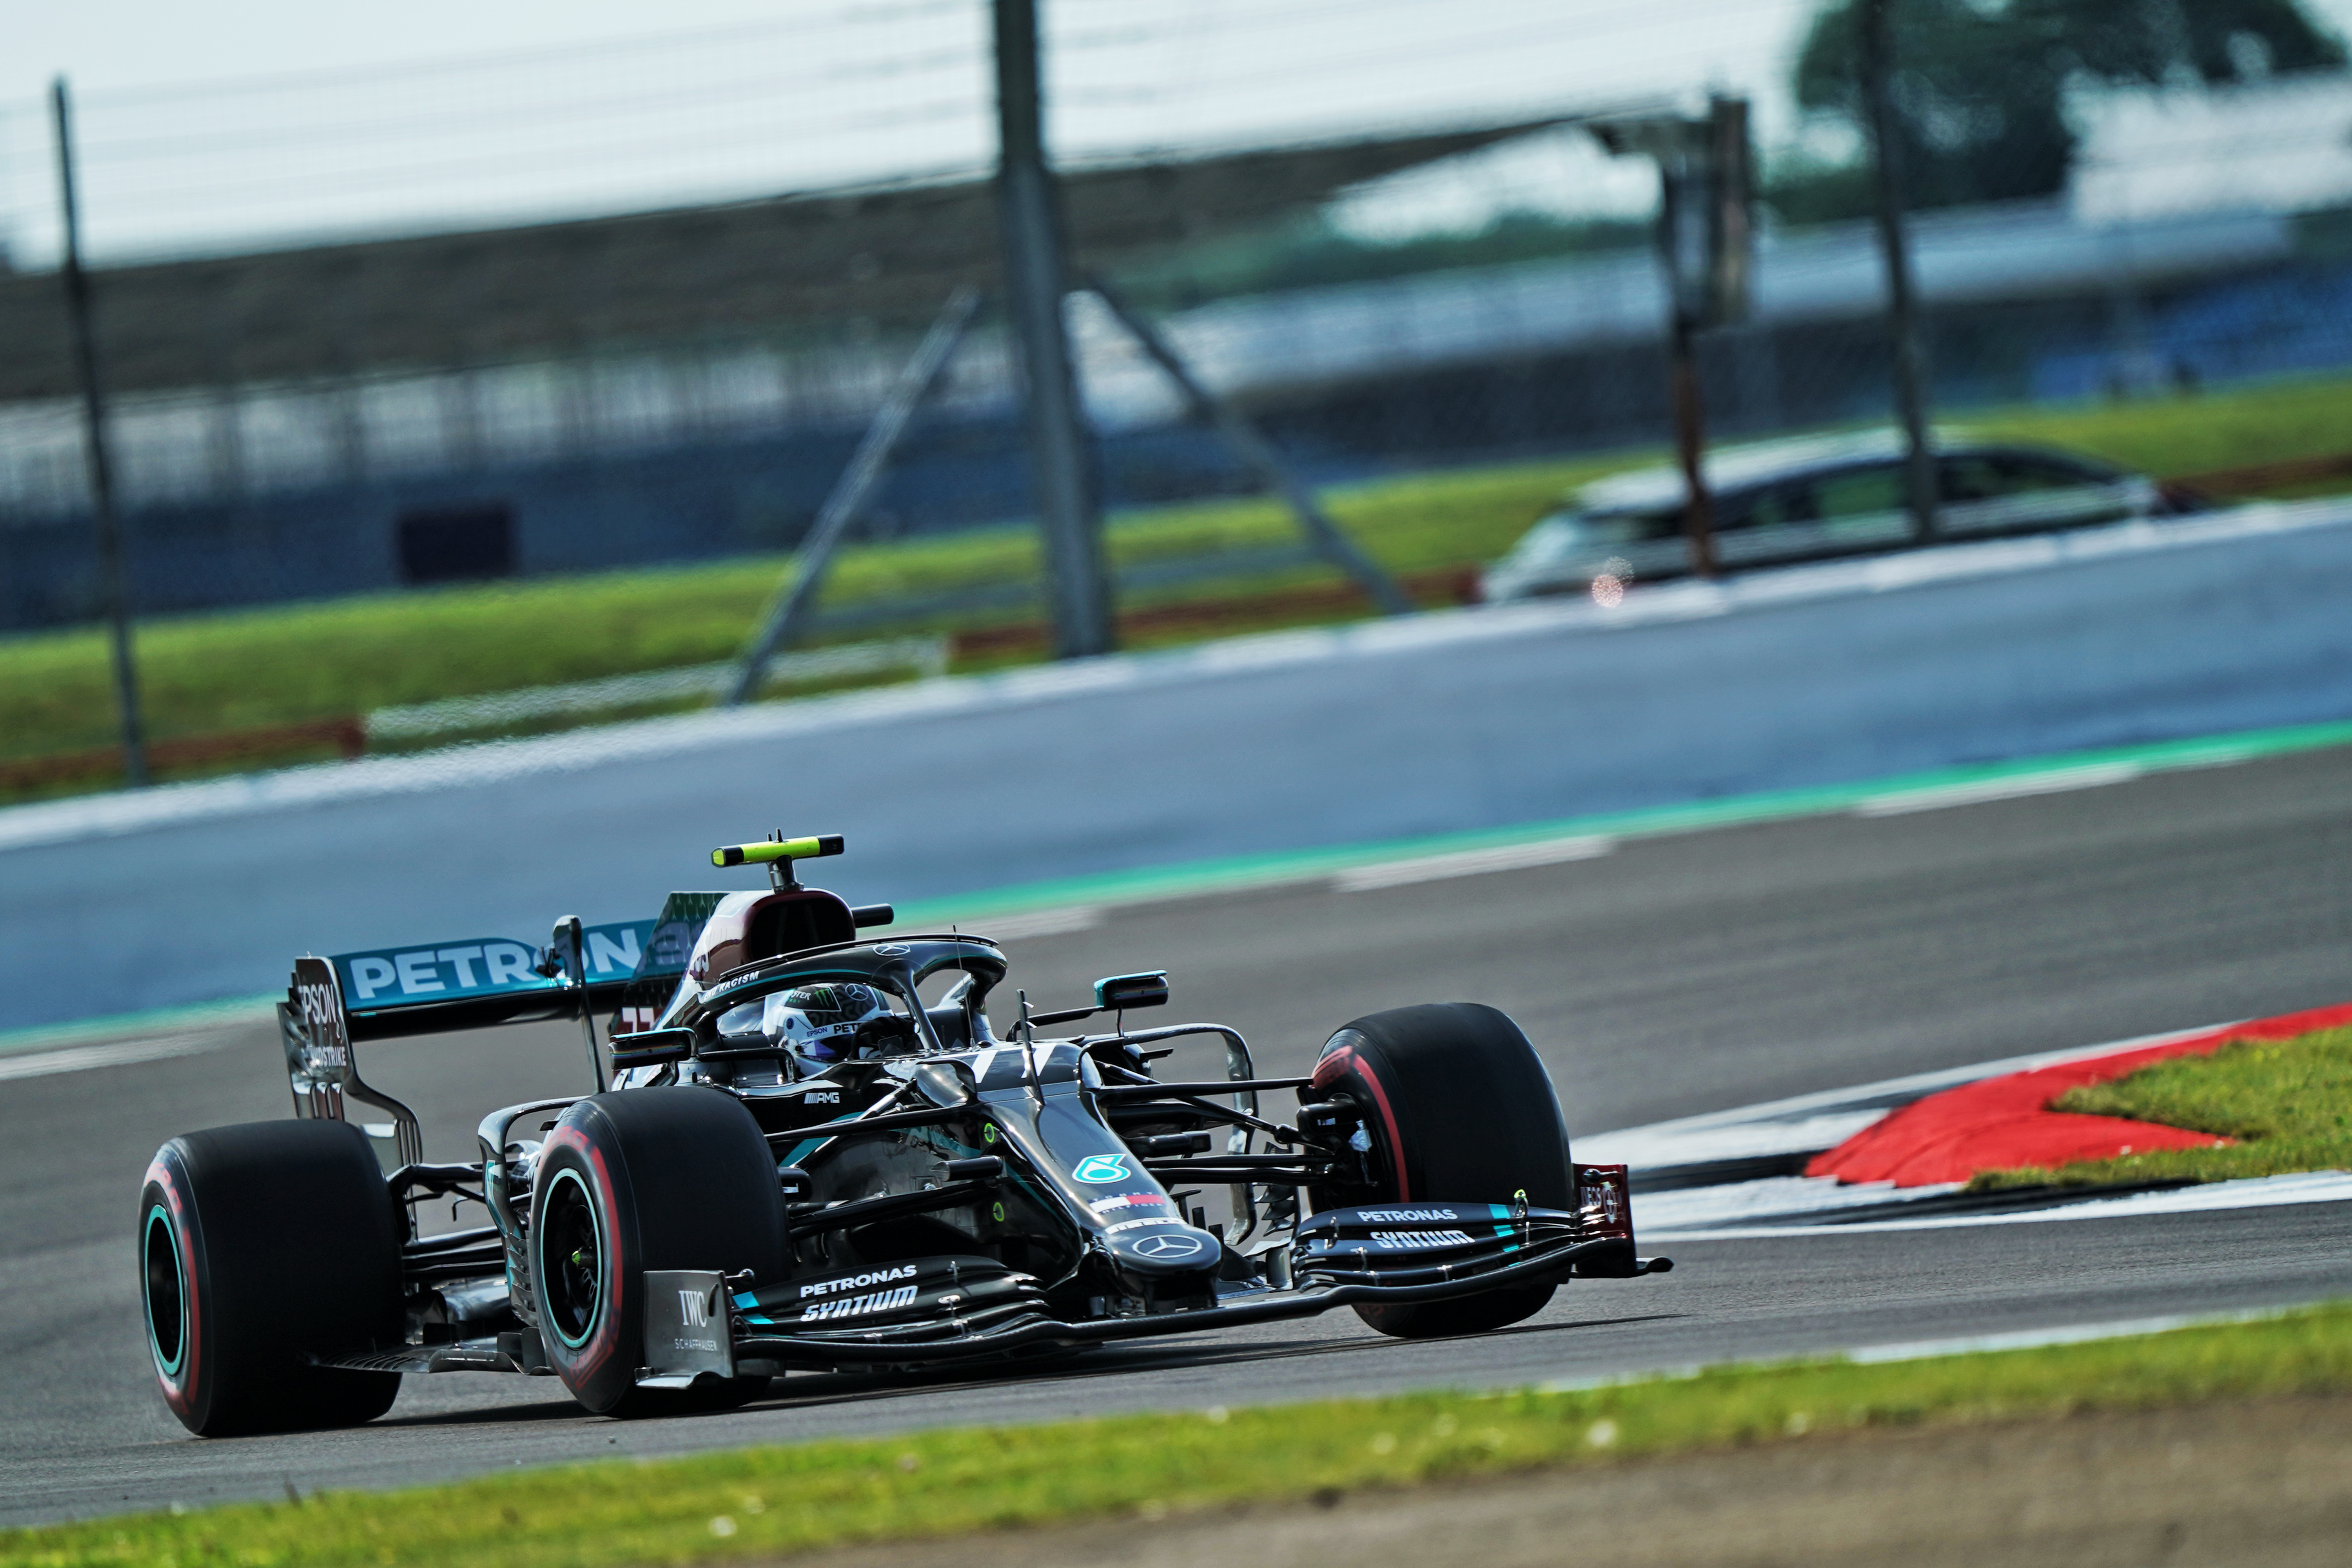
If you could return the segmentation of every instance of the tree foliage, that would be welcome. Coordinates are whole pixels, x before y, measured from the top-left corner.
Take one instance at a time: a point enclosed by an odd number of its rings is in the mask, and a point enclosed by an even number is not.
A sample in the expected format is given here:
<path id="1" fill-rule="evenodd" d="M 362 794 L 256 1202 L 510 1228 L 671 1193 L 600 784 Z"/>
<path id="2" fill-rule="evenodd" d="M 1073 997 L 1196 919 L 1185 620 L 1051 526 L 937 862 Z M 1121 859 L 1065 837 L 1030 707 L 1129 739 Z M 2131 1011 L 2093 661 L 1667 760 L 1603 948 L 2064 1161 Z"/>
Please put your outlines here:
<path id="1" fill-rule="evenodd" d="M 1896 149 L 1908 205 L 1949 205 L 2047 195 L 2063 188 L 2077 139 L 2064 114 L 2067 89 L 2075 84 L 2240 83 L 2279 74 L 2344 67 L 2346 47 L 2288 0 L 1888 0 L 1894 47 Z M 1862 79 L 1862 28 L 1867 0 L 1831 0 L 1814 19 L 1795 67 L 1794 92 L 1806 113 L 1850 126 L 1866 148 L 1869 126 Z M 1814 168 L 1799 172 L 1776 190 L 1784 216 L 1798 220 L 1852 216 L 1867 209 L 1868 181 L 1857 168 Z"/>

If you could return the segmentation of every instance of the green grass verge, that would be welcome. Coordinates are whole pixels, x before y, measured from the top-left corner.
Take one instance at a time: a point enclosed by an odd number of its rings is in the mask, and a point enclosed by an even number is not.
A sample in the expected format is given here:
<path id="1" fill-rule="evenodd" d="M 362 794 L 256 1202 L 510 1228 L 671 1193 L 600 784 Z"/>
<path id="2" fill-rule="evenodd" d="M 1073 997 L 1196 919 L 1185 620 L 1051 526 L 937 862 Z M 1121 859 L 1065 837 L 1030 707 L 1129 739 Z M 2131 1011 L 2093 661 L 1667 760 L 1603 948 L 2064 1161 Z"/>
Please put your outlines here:
<path id="1" fill-rule="evenodd" d="M 840 1544 L 1265 1501 L 1605 1462 L 1877 1427 L 2042 1418 L 2078 1412 L 2352 1392 L 2352 1306 L 2331 1306 L 2280 1318 L 2080 1344 L 1874 1365 L 1837 1362 L 1724 1369 L 1572 1392 L 1430 1394 L 817 1442 L 663 1460 L 571 1466 L 395 1493 L 354 1493 L 0 1532 L 0 1563 L 43 1566 L 142 1563 L 531 1565 L 668 1563 L 766 1556 Z"/>
<path id="2" fill-rule="evenodd" d="M 315 604 L 156 618 L 139 626 L 138 651 L 151 734 L 164 738 L 340 717 L 383 706 L 710 662 L 736 655 L 788 563 L 777 555 L 694 566 L 364 596 Z M 1402 479 L 1332 492 L 1330 508 L 1392 570 L 1407 573 L 1496 555 L 1568 487 L 1612 466 L 1595 460 L 1530 464 Z M 84 629 L 0 639 L 0 758 L 103 747 L 115 738 L 112 693 L 102 632 Z M 1034 531 L 1006 527 L 845 549 L 827 585 L 825 603 L 839 605 L 922 596 L 982 584 L 1034 580 L 1039 568 Z M 1276 503 L 1256 498 L 1162 509 L 1115 519 L 1108 531 L 1111 557 L 1121 566 L 1290 542 L 1296 531 Z M 1309 568 L 1191 590 L 1192 595 L 1277 588 L 1329 574 Z M 1138 607 L 1171 597 L 1164 593 L 1130 601 Z"/>
<path id="3" fill-rule="evenodd" d="M 1975 434 L 2048 443 L 2105 458 L 2120 466 L 2165 478 L 2345 452 L 2352 425 L 2352 380 L 2294 380 L 2252 385 L 2220 394 L 1990 413 L 1953 422 Z"/>
<path id="4" fill-rule="evenodd" d="M 373 708 L 715 661 L 736 654 L 788 562 L 766 555 L 713 564 L 367 596 L 299 605 L 158 618 L 141 624 L 138 647 L 150 734 L 159 738 L 208 734 L 359 714 Z M 2338 451 L 2352 423 L 2352 380 L 2283 383 L 2199 397 L 1995 414 L 1962 422 L 1970 429 L 2077 447 L 2160 476 Z M 1492 561 L 1570 488 L 1662 455 L 1646 449 L 1580 458 L 1441 471 L 1334 489 L 1325 498 L 1333 513 L 1384 566 L 1404 574 Z M 97 627 L 0 639 L 0 759 L 106 747 L 117 738 L 105 643 Z M 838 606 L 918 597 L 982 584 L 1034 581 L 1040 567 L 1034 531 L 1003 526 L 940 537 L 852 546 L 839 557 L 824 602 Z M 1141 510 L 1112 520 L 1108 549 L 1120 566 L 1288 543 L 1297 537 L 1286 512 L 1264 497 Z M 1182 598 L 1268 591 L 1332 574 L 1305 568 L 1136 597 L 1131 608 Z M 1238 623 L 1235 630 L 1338 618 L 1325 612 Z"/>
<path id="5" fill-rule="evenodd" d="M 2210 1054 L 2160 1061 L 2118 1080 L 2071 1089 L 2051 1104 L 2059 1111 L 2126 1118 L 2228 1137 L 2238 1142 L 2216 1148 L 2157 1151 L 2055 1167 L 2024 1167 L 1979 1173 L 1970 1184 L 1971 1191 L 2041 1185 L 2106 1185 L 2172 1181 L 2207 1182 L 2324 1170 L 2352 1170 L 2352 1027 L 2318 1031 L 2281 1041 L 2242 1041 L 2227 1044 Z"/>

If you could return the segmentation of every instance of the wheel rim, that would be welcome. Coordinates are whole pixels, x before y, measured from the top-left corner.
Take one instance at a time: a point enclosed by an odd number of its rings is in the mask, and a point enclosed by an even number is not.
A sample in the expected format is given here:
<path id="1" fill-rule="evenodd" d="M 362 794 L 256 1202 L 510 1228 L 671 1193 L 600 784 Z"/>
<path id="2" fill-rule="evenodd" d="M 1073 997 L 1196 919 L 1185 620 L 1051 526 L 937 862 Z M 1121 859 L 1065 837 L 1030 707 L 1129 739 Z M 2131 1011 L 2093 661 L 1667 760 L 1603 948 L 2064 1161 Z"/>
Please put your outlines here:
<path id="1" fill-rule="evenodd" d="M 166 1377 L 177 1377 L 183 1365 L 188 1337 L 186 1295 L 179 1242 L 165 1208 L 161 1204 L 152 1206 L 144 1227 L 142 1250 L 145 1284 L 144 1300 L 151 1350 L 160 1372 Z"/>
<path id="2" fill-rule="evenodd" d="M 541 1269 L 543 1317 L 564 1345 L 574 1350 L 585 1344 L 595 1331 L 604 1298 L 603 1284 L 606 1262 L 604 1241 L 593 1199 L 578 1173 L 568 1169 L 556 1173 L 541 1216 Z"/>

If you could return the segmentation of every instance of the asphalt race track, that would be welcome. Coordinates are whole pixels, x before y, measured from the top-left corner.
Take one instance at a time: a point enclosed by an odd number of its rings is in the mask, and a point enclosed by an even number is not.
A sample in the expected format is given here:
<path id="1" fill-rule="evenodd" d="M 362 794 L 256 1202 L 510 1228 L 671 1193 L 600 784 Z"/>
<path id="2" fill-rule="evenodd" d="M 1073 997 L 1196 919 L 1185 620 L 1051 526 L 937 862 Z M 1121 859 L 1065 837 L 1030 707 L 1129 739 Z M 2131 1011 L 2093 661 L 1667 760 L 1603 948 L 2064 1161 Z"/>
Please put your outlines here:
<path id="1" fill-rule="evenodd" d="M 1579 1134 L 1915 1072 L 2352 999 L 2352 749 L 1903 816 L 1825 818 L 1633 842 L 1601 858 L 1350 893 L 1317 884 L 1113 910 L 1091 928 L 1010 942 L 1017 978 L 1044 1006 L 1076 997 L 1093 975 L 1155 965 L 1173 971 L 1178 1013 L 1240 1026 L 1269 1073 L 1299 1069 L 1332 1027 L 1357 1013 L 1411 1001 L 1476 997 L 1508 1009 L 1545 1050 Z M 1102 1349 L 1043 1375 L 894 1382 L 796 1376 L 762 1405 L 727 1415 L 624 1425 L 583 1416 L 551 1380 L 412 1377 L 392 1415 L 359 1432 L 207 1443 L 185 1437 L 152 1390 L 133 1294 L 131 1210 L 145 1157 L 173 1131 L 289 1112 L 269 1028 L 223 1026 L 165 1060 L 14 1079 L 0 1099 L 0 1521 L 19 1522 L 335 1486 L 401 1484 L 522 1464 L 961 1423 L 1277 1400 L 1430 1385 L 1503 1385 L 1971 1334 L 2270 1306 L 2352 1294 L 2352 1204 L 2116 1220 L 1681 1244 L 1669 1278 L 1572 1286 L 1529 1325 L 1470 1340 L 1407 1345 L 1373 1336 L 1349 1314 L 1190 1341 Z M 586 1074 L 575 1029 L 546 1026 L 373 1047 L 368 1073 L 424 1114 L 430 1158 L 469 1157 L 473 1123 L 491 1105 L 578 1089 Z"/>

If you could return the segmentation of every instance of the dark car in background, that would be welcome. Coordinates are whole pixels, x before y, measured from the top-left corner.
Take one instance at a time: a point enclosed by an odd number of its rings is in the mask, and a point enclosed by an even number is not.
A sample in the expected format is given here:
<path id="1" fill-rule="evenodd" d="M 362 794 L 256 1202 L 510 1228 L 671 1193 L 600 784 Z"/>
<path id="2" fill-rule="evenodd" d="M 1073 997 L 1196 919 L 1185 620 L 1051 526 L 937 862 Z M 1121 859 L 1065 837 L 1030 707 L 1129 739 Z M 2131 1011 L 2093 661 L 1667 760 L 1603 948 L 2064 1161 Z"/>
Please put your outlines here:
<path id="1" fill-rule="evenodd" d="M 1903 443 L 1893 430 L 1725 447 L 1706 458 L 1718 564 L 1732 570 L 1891 551 L 1913 542 Z M 1951 437 L 1937 438 L 1938 533 L 1952 542 L 2081 527 L 2198 510 L 2197 499 L 2092 458 L 2042 447 Z M 1679 468 L 1663 466 L 1611 476 L 1574 491 L 1569 505 L 1539 521 L 1482 579 L 1483 596 L 1491 603 L 1586 590 L 1603 576 L 1619 584 L 1685 574 L 1692 566 L 1685 529 L 1686 486 Z"/>

